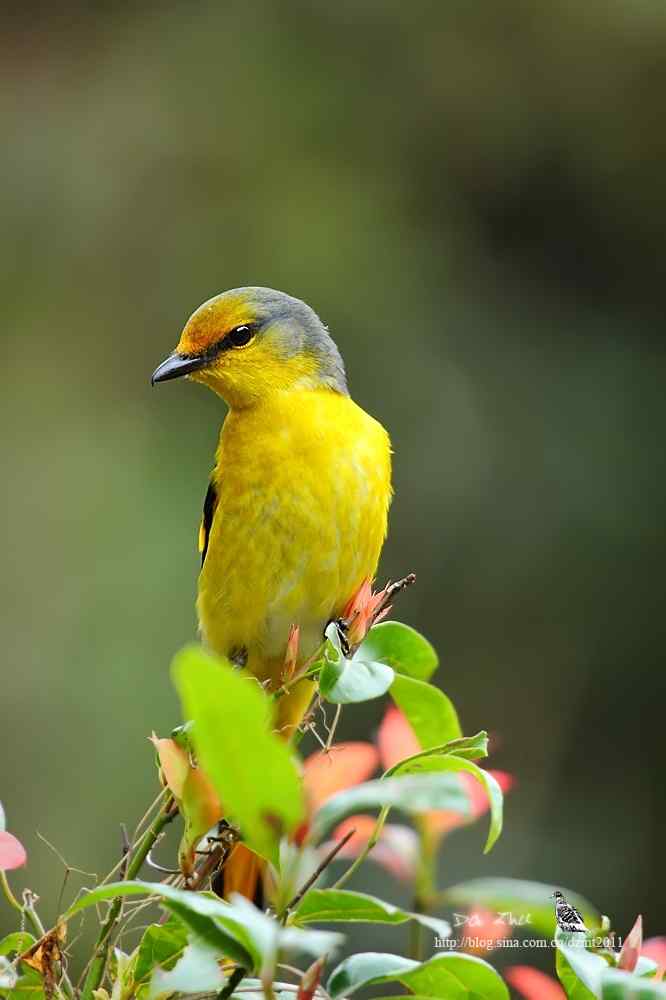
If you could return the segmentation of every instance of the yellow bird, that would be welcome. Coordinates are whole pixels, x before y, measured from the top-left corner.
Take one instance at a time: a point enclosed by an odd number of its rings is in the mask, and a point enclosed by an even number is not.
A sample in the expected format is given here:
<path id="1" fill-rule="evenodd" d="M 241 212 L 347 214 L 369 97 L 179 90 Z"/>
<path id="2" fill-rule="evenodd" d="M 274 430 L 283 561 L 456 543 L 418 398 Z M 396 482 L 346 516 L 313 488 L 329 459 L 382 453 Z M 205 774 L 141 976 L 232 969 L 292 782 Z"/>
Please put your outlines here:
<path id="1" fill-rule="evenodd" d="M 318 648 L 327 623 L 340 617 L 346 604 L 366 579 L 373 579 L 386 532 L 391 490 L 390 440 L 383 427 L 350 399 L 342 358 L 326 328 L 309 305 L 284 293 L 259 286 L 226 291 L 202 304 L 187 321 L 175 351 L 153 372 L 152 384 L 184 376 L 211 387 L 228 405 L 205 502 L 199 544 L 202 559 L 197 606 L 203 642 L 271 687 L 279 687 L 291 625 L 300 627 L 299 658 L 301 663 Z M 288 738 L 300 722 L 312 697 L 312 682 L 302 681 L 278 703 L 277 729 Z M 225 893 L 235 888 L 251 896 L 254 873 L 247 853 L 236 850 L 225 873 Z"/>

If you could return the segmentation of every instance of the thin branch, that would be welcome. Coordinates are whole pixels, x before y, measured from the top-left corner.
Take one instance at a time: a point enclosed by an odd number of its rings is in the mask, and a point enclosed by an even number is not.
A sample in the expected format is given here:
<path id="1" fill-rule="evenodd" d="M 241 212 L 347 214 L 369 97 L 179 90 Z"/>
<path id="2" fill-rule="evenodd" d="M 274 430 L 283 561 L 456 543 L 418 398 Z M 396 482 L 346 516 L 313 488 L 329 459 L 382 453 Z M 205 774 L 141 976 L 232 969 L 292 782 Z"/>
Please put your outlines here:
<path id="1" fill-rule="evenodd" d="M 39 898 L 29 889 L 23 890 L 23 910 L 39 937 L 46 937 L 46 932 L 42 923 L 35 909 L 35 903 Z"/>
<path id="2" fill-rule="evenodd" d="M 386 587 L 386 592 L 382 601 L 375 611 L 375 618 L 385 610 L 397 594 L 404 590 L 416 582 L 416 576 L 413 572 L 403 578 L 391 584 Z"/>
<path id="3" fill-rule="evenodd" d="M 238 966 L 228 979 L 226 984 L 217 995 L 217 1000 L 228 1000 L 236 990 L 237 987 L 245 976 L 247 975 L 247 971 L 245 968 Z"/>
<path id="4" fill-rule="evenodd" d="M 131 846 L 129 841 L 126 827 L 124 823 L 120 823 L 121 839 L 121 856 L 120 879 L 125 880 L 127 872 L 127 868 L 131 851 Z"/>
<path id="5" fill-rule="evenodd" d="M 336 708 L 335 714 L 330 729 L 328 729 L 328 733 L 326 743 L 324 748 L 326 752 L 330 752 L 342 710 L 342 705 L 340 702 Z"/>
<path id="6" fill-rule="evenodd" d="M 284 918 L 291 910 L 295 908 L 307 892 L 314 884 L 318 879 L 326 868 L 330 865 L 337 855 L 356 832 L 355 828 L 349 831 L 338 841 L 330 852 L 325 857 L 317 868 L 303 886 L 289 902 L 285 908 L 283 915 Z"/>
<path id="7" fill-rule="evenodd" d="M 386 806 L 381 810 L 374 828 L 368 842 L 350 866 L 334 884 L 332 889 L 339 889 L 343 887 L 354 873 L 360 866 L 378 841 L 386 819 L 389 813 L 390 807 Z"/>
<path id="8" fill-rule="evenodd" d="M 132 836 L 132 843 L 136 843 L 145 824 L 147 824 L 152 813 L 163 803 L 164 799 L 169 797 L 170 794 L 168 788 L 163 788 L 155 799 L 153 800 L 144 814 L 138 822 Z"/>
<path id="9" fill-rule="evenodd" d="M 104 977 L 111 937 L 122 908 L 122 897 L 117 897 L 111 904 L 107 917 L 100 930 L 92 959 L 89 966 L 81 994 L 81 1000 L 93 1000 L 94 991 L 99 987 Z M 162 810 L 140 840 L 126 869 L 126 880 L 132 880 L 137 876 L 149 852 L 165 827 L 178 814 L 173 800 L 169 799 L 163 806 Z"/>
<path id="10" fill-rule="evenodd" d="M 152 813 L 159 804 L 169 797 L 169 791 L 165 788 L 159 794 L 149 807 L 137 825 L 135 830 L 131 839 L 131 844 L 136 844 L 139 839 L 139 832 L 142 828 Z M 100 886 L 106 885 L 119 873 L 122 867 L 124 859 L 122 857 L 100 882 Z"/>
<path id="11" fill-rule="evenodd" d="M 5 871 L 0 868 L 0 887 L 8 902 L 12 907 L 22 914 L 24 911 L 23 907 L 16 898 L 13 893 L 9 884 Z"/>

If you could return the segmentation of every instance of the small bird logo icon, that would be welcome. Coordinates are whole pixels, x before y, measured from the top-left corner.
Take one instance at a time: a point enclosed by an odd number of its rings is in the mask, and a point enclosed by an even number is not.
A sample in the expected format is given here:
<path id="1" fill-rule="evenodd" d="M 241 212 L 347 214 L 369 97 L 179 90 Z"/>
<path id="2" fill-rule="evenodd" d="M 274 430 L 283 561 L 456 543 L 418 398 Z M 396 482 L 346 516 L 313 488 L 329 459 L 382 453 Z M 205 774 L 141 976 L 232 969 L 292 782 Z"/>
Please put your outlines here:
<path id="1" fill-rule="evenodd" d="M 579 911 L 568 903 L 561 891 L 557 890 L 552 893 L 552 896 L 555 900 L 555 908 L 557 924 L 560 930 L 571 933 L 574 932 L 586 932 L 587 928 Z"/>

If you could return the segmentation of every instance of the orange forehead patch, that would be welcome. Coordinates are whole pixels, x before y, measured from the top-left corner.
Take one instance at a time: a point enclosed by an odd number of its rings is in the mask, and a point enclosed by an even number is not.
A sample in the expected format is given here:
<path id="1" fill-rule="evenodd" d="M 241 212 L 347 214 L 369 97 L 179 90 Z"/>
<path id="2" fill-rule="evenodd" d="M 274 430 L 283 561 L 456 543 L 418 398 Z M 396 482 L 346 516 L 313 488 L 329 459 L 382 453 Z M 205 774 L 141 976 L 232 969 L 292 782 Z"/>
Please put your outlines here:
<path id="1" fill-rule="evenodd" d="M 243 296 L 224 294 L 209 300 L 196 309 L 185 325 L 176 349 L 180 354 L 199 354 L 218 342 L 236 326 L 253 323 L 256 319 L 256 315 Z"/>

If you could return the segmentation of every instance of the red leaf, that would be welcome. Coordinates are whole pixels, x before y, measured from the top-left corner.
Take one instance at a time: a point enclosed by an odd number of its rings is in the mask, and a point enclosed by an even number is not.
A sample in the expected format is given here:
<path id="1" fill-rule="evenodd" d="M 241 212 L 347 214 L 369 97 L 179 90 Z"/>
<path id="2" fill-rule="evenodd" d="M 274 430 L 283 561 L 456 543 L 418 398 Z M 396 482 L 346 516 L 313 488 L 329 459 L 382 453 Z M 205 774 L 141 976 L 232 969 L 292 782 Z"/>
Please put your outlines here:
<path id="1" fill-rule="evenodd" d="M 322 972 L 326 961 L 325 956 L 318 959 L 307 969 L 303 975 L 298 989 L 297 1000 L 312 1000 L 315 992 L 320 981 Z"/>
<path id="2" fill-rule="evenodd" d="M 469 797 L 471 816 L 473 820 L 479 818 L 489 810 L 489 800 L 484 788 L 471 774 L 464 772 L 460 776 L 464 783 Z M 508 773 L 496 770 L 489 770 L 489 774 L 493 776 L 504 793 L 508 792 L 515 783 L 515 779 Z"/>
<path id="3" fill-rule="evenodd" d="M 435 837 L 440 837 L 454 829 L 470 824 L 486 813 L 489 808 L 489 800 L 483 787 L 470 773 L 462 773 L 458 776 L 463 785 L 468 797 L 470 811 L 468 815 L 459 812 L 448 810 L 435 810 L 427 812 L 424 817 L 427 826 L 431 834 Z M 491 769 L 487 772 L 495 778 L 503 792 L 508 792 L 515 783 L 515 779 L 506 772 Z"/>
<path id="4" fill-rule="evenodd" d="M 562 988 L 554 979 L 540 971 L 526 966 L 513 966 L 506 969 L 504 974 L 507 982 L 514 989 L 526 1000 L 566 1000 L 566 996 Z"/>
<path id="5" fill-rule="evenodd" d="M 347 622 L 347 640 L 350 646 L 354 647 L 361 643 L 372 625 L 382 620 L 391 611 L 388 607 L 378 614 L 378 608 L 386 598 L 387 588 L 373 594 L 371 580 L 366 578 L 344 608 L 343 617 Z"/>
<path id="6" fill-rule="evenodd" d="M 639 914 L 631 930 L 625 939 L 618 960 L 618 968 L 633 973 L 641 951 L 642 943 L 642 916 Z"/>
<path id="7" fill-rule="evenodd" d="M 361 742 L 343 742 L 334 746 L 330 751 L 320 751 L 311 755 L 304 761 L 303 768 L 304 784 L 311 816 L 327 799 L 338 792 L 362 782 L 372 775 L 378 765 L 378 752 L 372 744 Z"/>
<path id="8" fill-rule="evenodd" d="M 11 834 L 5 831 L 0 831 L 0 870 L 7 871 L 21 867 L 26 863 L 27 859 L 26 851 L 18 839 Z"/>
<path id="9" fill-rule="evenodd" d="M 419 852 L 419 840 L 415 831 L 410 827 L 399 824 L 386 824 L 383 828 L 378 842 L 369 854 L 369 859 L 382 866 L 396 878 L 406 881 L 412 881 L 416 874 Z M 338 858 L 354 858 L 364 849 L 376 825 L 376 818 L 368 815 L 356 815 L 346 819 L 334 830 L 333 839 L 339 842 L 351 829 L 355 832 L 338 854 Z"/>
<path id="10" fill-rule="evenodd" d="M 397 707 L 392 706 L 387 709 L 378 731 L 377 739 L 382 767 L 387 770 L 402 760 L 420 752 L 422 748 L 418 742 L 413 730 L 404 714 Z"/>

